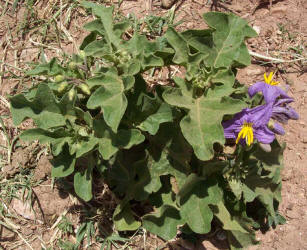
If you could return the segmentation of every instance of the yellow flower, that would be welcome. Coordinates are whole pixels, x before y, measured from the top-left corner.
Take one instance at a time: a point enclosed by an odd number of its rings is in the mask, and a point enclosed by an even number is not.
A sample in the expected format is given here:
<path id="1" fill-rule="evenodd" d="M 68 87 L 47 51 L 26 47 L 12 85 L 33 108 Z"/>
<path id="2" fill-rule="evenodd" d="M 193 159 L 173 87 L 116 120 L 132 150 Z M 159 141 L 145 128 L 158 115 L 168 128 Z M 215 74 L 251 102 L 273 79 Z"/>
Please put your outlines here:
<path id="1" fill-rule="evenodd" d="M 241 130 L 238 135 L 236 140 L 236 144 L 240 141 L 241 137 L 243 139 L 245 138 L 247 145 L 249 146 L 253 143 L 254 139 L 253 129 L 252 127 L 252 123 L 244 122 L 243 126 L 242 126 Z"/>
<path id="2" fill-rule="evenodd" d="M 273 72 L 270 72 L 269 76 L 267 77 L 266 73 L 264 73 L 265 84 L 266 83 L 270 85 L 278 85 L 279 83 L 278 81 L 274 81 L 272 80 L 274 75 Z"/>

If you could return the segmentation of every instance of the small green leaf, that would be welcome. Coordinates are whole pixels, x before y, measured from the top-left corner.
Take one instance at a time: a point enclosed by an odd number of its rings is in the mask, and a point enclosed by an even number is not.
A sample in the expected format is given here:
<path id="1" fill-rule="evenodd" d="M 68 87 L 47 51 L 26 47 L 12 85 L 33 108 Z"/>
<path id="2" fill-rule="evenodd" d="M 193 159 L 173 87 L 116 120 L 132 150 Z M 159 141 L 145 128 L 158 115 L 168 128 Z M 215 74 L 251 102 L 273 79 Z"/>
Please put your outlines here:
<path id="1" fill-rule="evenodd" d="M 67 145 L 60 154 L 52 159 L 51 162 L 53 166 L 52 169 L 51 173 L 52 177 L 64 177 L 68 176 L 74 172 L 75 163 L 76 159 L 74 155 L 70 155 L 68 149 Z"/>
<path id="2" fill-rule="evenodd" d="M 161 123 L 170 122 L 173 120 L 173 113 L 171 107 L 167 104 L 163 103 L 157 111 L 156 113 L 150 116 L 139 125 L 138 127 L 144 131 L 148 131 L 151 135 L 155 135 L 157 132 Z"/>
<path id="3" fill-rule="evenodd" d="M 242 233 L 249 233 L 234 219 L 236 218 L 232 218 L 232 216 L 229 212 L 225 206 L 222 201 L 219 202 L 210 208 L 214 209 L 212 210 L 214 213 L 214 214 L 222 224 L 223 229 L 225 230 L 234 231 L 238 231 Z"/>
<path id="4" fill-rule="evenodd" d="M 87 166 L 87 168 L 83 170 L 79 170 L 79 171 L 75 173 L 74 178 L 74 188 L 76 193 L 79 197 L 85 201 L 90 201 L 92 198 L 92 173 L 93 167 L 91 166 Z"/>
<path id="5" fill-rule="evenodd" d="M 41 64 L 38 65 L 33 69 L 29 71 L 27 71 L 27 75 L 33 76 L 38 75 L 44 75 L 55 76 L 61 74 L 63 74 L 64 70 L 58 63 L 56 59 L 57 58 L 53 58 L 49 63 Z"/>
<path id="6" fill-rule="evenodd" d="M 37 140 L 41 143 L 43 144 L 50 143 L 52 146 L 52 151 L 54 155 L 58 155 L 62 150 L 63 146 L 67 143 L 70 144 L 72 143 L 71 136 L 69 133 L 62 128 L 55 130 L 52 132 L 39 128 L 35 128 L 33 129 L 29 129 L 25 131 L 22 132 L 20 136 L 21 139 L 27 141 L 32 141 Z"/>
<path id="7" fill-rule="evenodd" d="M 183 223 L 178 210 L 175 207 L 167 205 L 164 205 L 162 208 L 157 211 L 157 213 L 153 214 L 145 215 L 143 218 L 143 227 L 150 232 L 157 235 L 163 239 L 166 240 L 170 240 L 174 238 L 176 236 L 177 232 L 177 227 Z"/>
<path id="8" fill-rule="evenodd" d="M 113 215 L 114 225 L 115 223 L 116 230 L 121 231 L 132 231 L 136 230 L 141 226 L 141 222 L 135 220 L 135 219 L 132 213 L 129 203 L 125 202 L 125 200 L 123 200 L 116 208 Z"/>
<path id="9" fill-rule="evenodd" d="M 93 128 L 95 132 L 95 136 L 99 138 L 98 140 L 99 146 L 99 151 L 104 159 L 107 160 L 113 155 L 121 148 L 128 149 L 135 145 L 142 143 L 145 139 L 144 135 L 142 135 L 140 131 L 136 129 L 132 129 L 126 130 L 122 129 L 118 130 L 116 135 L 107 125 L 103 119 L 95 119 L 93 122 Z"/>

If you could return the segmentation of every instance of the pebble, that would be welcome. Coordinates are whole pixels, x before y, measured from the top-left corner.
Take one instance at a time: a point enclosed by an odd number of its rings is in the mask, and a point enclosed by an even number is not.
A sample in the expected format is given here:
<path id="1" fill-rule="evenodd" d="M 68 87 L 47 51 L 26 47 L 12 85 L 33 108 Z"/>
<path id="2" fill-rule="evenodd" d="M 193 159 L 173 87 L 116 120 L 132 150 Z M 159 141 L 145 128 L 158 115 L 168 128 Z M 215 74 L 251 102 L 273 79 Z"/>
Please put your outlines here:
<path id="1" fill-rule="evenodd" d="M 258 68 L 254 68 L 250 69 L 247 68 L 246 70 L 246 74 L 250 76 L 253 75 L 257 75 L 262 74 L 263 70 L 262 72 L 262 69 Z"/>
<path id="2" fill-rule="evenodd" d="M 260 30 L 261 30 L 260 26 L 258 26 L 254 25 L 253 28 L 257 33 L 259 35 L 260 34 Z"/>

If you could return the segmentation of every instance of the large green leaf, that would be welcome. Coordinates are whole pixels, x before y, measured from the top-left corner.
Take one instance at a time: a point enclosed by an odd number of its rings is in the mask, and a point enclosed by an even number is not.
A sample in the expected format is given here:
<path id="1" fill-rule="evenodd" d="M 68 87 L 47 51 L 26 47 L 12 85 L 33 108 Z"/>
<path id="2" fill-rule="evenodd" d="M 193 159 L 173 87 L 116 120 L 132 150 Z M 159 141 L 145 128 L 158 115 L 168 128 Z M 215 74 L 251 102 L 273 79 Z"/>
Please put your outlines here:
<path id="1" fill-rule="evenodd" d="M 281 200 L 281 176 L 280 174 L 283 167 L 282 153 L 284 148 L 280 146 L 276 140 L 271 144 L 272 152 L 265 152 L 259 147 L 257 147 L 251 158 L 250 162 L 253 162 L 255 159 L 259 161 L 260 166 L 253 164 L 253 169 L 250 170 L 244 182 L 245 188 L 242 190 L 246 200 L 251 202 L 251 198 L 258 198 L 263 204 L 271 215 L 275 218 L 276 214 L 274 203 L 275 201 L 280 202 Z"/>
<path id="2" fill-rule="evenodd" d="M 61 152 L 63 147 L 66 143 L 71 144 L 72 142 L 71 138 L 71 134 L 66 131 L 62 128 L 52 131 L 44 130 L 40 128 L 36 128 L 32 129 L 29 129 L 22 132 L 20 136 L 21 139 L 27 141 L 32 141 L 37 140 L 42 144 L 50 143 L 52 145 L 52 149 L 53 155 L 57 155 Z"/>
<path id="3" fill-rule="evenodd" d="M 106 122 L 112 129 L 116 133 L 118 127 L 127 107 L 127 100 L 123 90 L 125 90 L 123 82 L 117 78 L 109 76 L 108 78 L 102 78 L 101 86 L 91 95 L 87 103 L 87 107 L 90 109 L 94 109 L 100 107 L 103 112 L 103 117 Z M 96 77 L 95 81 L 99 80 Z"/>
<path id="4" fill-rule="evenodd" d="M 210 232 L 211 228 L 211 222 L 213 218 L 213 214 L 209 206 L 211 204 L 218 204 L 222 199 L 223 194 L 221 189 L 215 180 L 204 180 L 198 177 L 194 173 L 187 178 L 185 183 L 180 191 L 177 196 L 179 200 L 180 206 L 180 214 L 183 219 L 189 226 L 193 231 L 197 233 L 204 234 Z"/>
<path id="5" fill-rule="evenodd" d="M 143 218 L 143 227 L 150 232 L 157 235 L 165 240 L 170 240 L 174 238 L 176 236 L 177 232 L 177 227 L 182 224 L 183 224 L 183 221 L 180 216 L 179 211 L 174 207 L 169 205 L 165 205 L 161 208 L 154 214 L 145 215 Z"/>
<path id="6" fill-rule="evenodd" d="M 160 45 L 162 44 L 161 43 L 154 41 L 149 41 L 146 37 L 146 36 L 138 34 L 139 33 L 135 32 L 132 38 L 125 44 L 124 43 L 124 48 L 131 53 L 132 57 L 137 59 L 140 63 L 143 71 L 153 67 L 159 67 L 164 66 L 164 62 L 162 58 L 157 54 L 161 53 L 172 54 L 172 51 L 165 49 L 165 47 Z"/>
<path id="7" fill-rule="evenodd" d="M 192 97 L 192 92 L 184 81 L 177 77 L 176 82 L 181 88 L 170 88 L 163 93 L 164 100 L 169 104 L 189 110 L 188 114 L 181 120 L 180 124 L 183 135 L 193 148 L 196 155 L 200 160 L 207 160 L 211 159 L 214 153 L 213 144 L 217 142 L 223 145 L 225 141 L 223 130 L 221 123 L 225 114 L 233 114 L 241 110 L 246 104 L 240 100 L 234 99 L 226 95 L 231 94 L 231 89 L 227 88 L 221 90 L 217 92 L 209 90 L 206 96 L 203 95 L 196 99 Z M 224 92 L 225 96 L 221 98 L 221 92 Z"/>
<path id="8" fill-rule="evenodd" d="M 112 7 L 104 7 L 106 6 L 96 4 L 91 2 L 83 1 L 82 3 L 83 7 L 92 9 L 93 14 L 99 17 L 100 22 L 97 22 L 97 27 L 96 29 L 102 33 L 101 29 L 102 30 L 103 30 L 104 37 L 108 44 L 109 44 L 109 48 L 112 49 L 112 44 L 116 46 L 118 46 L 121 40 L 120 37 L 123 31 L 125 30 L 115 29 L 114 30 L 113 19 L 113 12 L 114 8 Z M 121 28 L 124 29 L 124 27 Z"/>
<path id="9" fill-rule="evenodd" d="M 236 60 L 243 64 L 250 63 L 249 55 L 246 51 L 246 47 L 241 45 L 246 37 L 252 37 L 258 35 L 253 29 L 249 27 L 247 21 L 233 14 L 228 14 L 216 12 L 208 12 L 203 15 L 206 22 L 211 28 L 216 29 L 213 33 L 213 40 L 215 45 L 212 49 L 214 50 L 214 54 L 207 58 L 209 64 L 216 68 L 223 67 L 228 67 Z M 248 56 L 247 58 L 242 58 L 241 54 Z"/>
<path id="10" fill-rule="evenodd" d="M 52 131 L 45 130 L 39 128 L 31 129 L 21 132 L 20 138 L 27 141 L 39 140 L 41 144 L 50 143 L 53 155 L 58 155 L 62 150 L 66 143 L 69 147 L 70 154 L 75 154 L 77 158 L 82 156 L 90 151 L 95 148 L 95 147 L 99 142 L 96 137 L 88 136 L 78 137 L 78 140 L 75 139 L 77 131 L 74 133 L 69 133 L 62 128 Z"/>
<path id="11" fill-rule="evenodd" d="M 186 66 L 187 67 L 187 71 L 190 71 L 191 67 L 198 67 L 201 60 L 205 58 L 207 56 L 206 54 L 198 53 L 192 54 L 190 51 L 188 44 L 185 40 L 183 36 L 175 31 L 175 29 L 170 27 L 167 31 L 165 35 L 166 38 L 169 44 L 174 48 L 175 52 L 175 54 L 173 58 L 173 62 L 177 64 Z"/>
<path id="12" fill-rule="evenodd" d="M 236 219 L 232 217 L 232 216 L 222 201 L 220 201 L 213 206 L 211 207 L 214 214 L 222 224 L 223 229 L 225 230 L 234 231 L 238 231 L 242 233 L 247 233 L 249 232 L 245 230 Z"/>
<path id="13" fill-rule="evenodd" d="M 27 118 L 32 118 L 38 127 L 45 129 L 65 125 L 65 120 L 73 118 L 72 109 L 67 108 L 72 106 L 69 102 L 67 94 L 63 96 L 60 102 L 57 101 L 52 91 L 47 84 L 43 83 L 38 86 L 36 94 L 33 100 L 29 100 L 22 94 L 20 94 L 10 97 L 11 108 L 11 112 L 14 124 L 18 125 Z"/>

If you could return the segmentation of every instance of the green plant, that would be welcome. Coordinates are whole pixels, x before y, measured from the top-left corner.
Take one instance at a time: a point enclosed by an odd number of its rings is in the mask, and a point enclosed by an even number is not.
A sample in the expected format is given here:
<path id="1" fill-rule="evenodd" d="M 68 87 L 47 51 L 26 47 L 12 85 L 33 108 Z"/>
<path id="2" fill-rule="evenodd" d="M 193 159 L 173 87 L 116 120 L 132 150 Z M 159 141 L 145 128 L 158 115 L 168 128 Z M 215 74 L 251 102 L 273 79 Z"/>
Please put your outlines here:
<path id="1" fill-rule="evenodd" d="M 24 140 L 36 140 L 50 145 L 53 161 L 52 177 L 60 178 L 73 175 L 75 193 L 86 202 L 93 198 L 92 182 L 94 178 L 102 178 L 119 200 L 113 215 L 113 221 L 117 231 L 135 231 L 141 226 L 166 240 L 175 238 L 179 226 L 185 232 L 204 234 L 210 232 L 213 221 L 226 231 L 230 247 L 236 249 L 255 243 L 254 230 L 264 225 L 270 226 L 283 221 L 277 211 L 281 198 L 280 191 L 283 147 L 275 140 L 265 152 L 261 143 L 252 143 L 251 124 L 241 136 L 246 139 L 248 146 L 237 144 L 232 153 L 226 152 L 223 122 L 230 121 L 242 108 L 254 107 L 264 102 L 258 95 L 251 99 L 247 94 L 246 88 L 235 80 L 236 69 L 250 64 L 250 56 L 244 42 L 246 38 L 256 36 L 255 31 L 242 19 L 234 15 L 212 12 L 204 14 L 204 19 L 210 28 L 205 30 L 189 30 L 179 33 L 170 25 L 165 34 L 150 41 L 134 29 L 131 39 L 126 37 L 126 30 L 134 26 L 129 21 L 113 22 L 113 9 L 85 1 L 82 6 L 91 10 L 97 18 L 83 27 L 90 33 L 80 46 L 80 53 L 60 62 L 55 58 L 47 63 L 41 63 L 26 74 L 34 77 L 44 75 L 44 80 L 37 78 L 37 84 L 26 93 L 10 97 L 12 118 L 16 125 L 30 117 L 38 127 L 23 132 L 19 137 Z M 153 91 L 149 91 L 144 76 L 148 70 L 170 66 L 177 65 L 185 68 L 185 78 L 174 77 L 168 86 L 156 85 Z M 80 225 L 77 235 L 78 246 L 87 233 L 87 238 L 94 234 L 93 222 L 87 221 Z M 147 205 L 154 211 L 150 213 L 135 208 Z M 110 246 L 112 240 L 123 240 L 119 238 L 108 238 L 102 243 Z"/>

